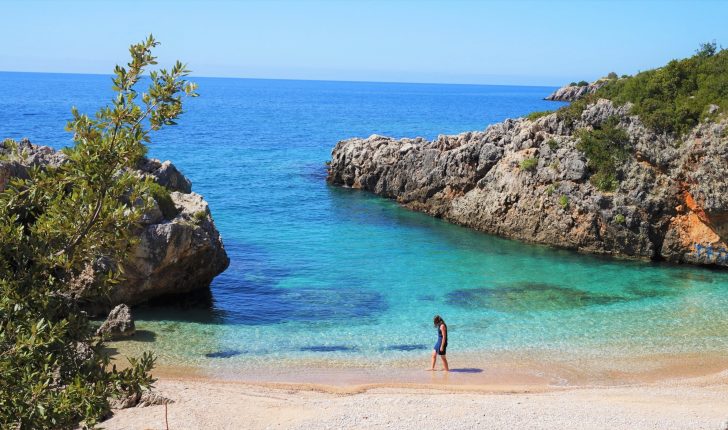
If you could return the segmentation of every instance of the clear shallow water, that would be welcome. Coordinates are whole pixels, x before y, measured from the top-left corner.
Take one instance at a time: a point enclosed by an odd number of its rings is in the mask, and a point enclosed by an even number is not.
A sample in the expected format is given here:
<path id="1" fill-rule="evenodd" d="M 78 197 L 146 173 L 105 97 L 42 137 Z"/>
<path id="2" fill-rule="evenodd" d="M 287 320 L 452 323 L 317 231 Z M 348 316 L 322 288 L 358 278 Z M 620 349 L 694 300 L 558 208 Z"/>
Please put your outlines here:
<path id="1" fill-rule="evenodd" d="M 427 137 L 485 128 L 488 124 L 534 111 L 556 108 L 558 104 L 541 100 L 553 88 L 248 80 L 200 78 L 200 98 L 191 100 L 180 125 L 157 134 L 149 155 L 172 160 L 193 182 L 193 189 L 207 198 L 231 259 L 230 268 L 213 282 L 210 292 L 173 305 L 144 306 L 135 311 L 140 333 L 134 340 L 115 344 L 124 353 L 151 349 L 157 353 L 160 364 L 228 368 L 287 366 L 297 360 L 335 366 L 383 366 L 426 355 L 436 339 L 431 316 L 440 313 L 450 325 L 449 355 L 550 352 L 580 357 L 644 355 L 725 351 L 728 345 L 728 273 L 695 268 L 610 260 L 514 242 L 484 235 L 400 208 L 395 203 L 356 191 L 326 186 L 324 164 L 338 139 L 374 134 Z M 60 147 L 71 143 L 63 128 L 72 104 L 89 114 L 110 97 L 110 79 L 102 76 L 0 73 L 0 137 L 28 137 L 36 143 Z"/>

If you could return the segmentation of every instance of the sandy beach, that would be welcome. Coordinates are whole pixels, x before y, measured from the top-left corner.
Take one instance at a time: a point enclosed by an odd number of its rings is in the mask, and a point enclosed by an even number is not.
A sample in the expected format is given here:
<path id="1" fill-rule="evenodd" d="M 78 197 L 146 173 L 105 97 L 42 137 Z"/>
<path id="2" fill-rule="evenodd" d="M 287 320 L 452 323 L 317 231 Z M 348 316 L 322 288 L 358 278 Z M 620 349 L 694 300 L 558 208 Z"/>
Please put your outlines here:
<path id="1" fill-rule="evenodd" d="M 166 407 L 168 429 L 349 429 L 353 428 L 396 429 L 446 428 L 461 429 L 725 429 L 728 418 L 728 370 L 703 376 L 662 379 L 656 382 L 605 386 L 588 385 L 561 387 L 536 383 L 532 385 L 522 383 L 510 385 L 505 383 L 481 385 L 438 383 L 434 384 L 383 383 L 350 385 L 254 383 L 194 377 L 187 378 L 165 374 L 156 383 L 156 391 L 176 401 Z M 109 430 L 134 429 L 165 429 L 165 406 L 117 410 L 111 419 L 102 424 Z M 441 372 L 436 372 L 434 379 L 447 377 Z"/>

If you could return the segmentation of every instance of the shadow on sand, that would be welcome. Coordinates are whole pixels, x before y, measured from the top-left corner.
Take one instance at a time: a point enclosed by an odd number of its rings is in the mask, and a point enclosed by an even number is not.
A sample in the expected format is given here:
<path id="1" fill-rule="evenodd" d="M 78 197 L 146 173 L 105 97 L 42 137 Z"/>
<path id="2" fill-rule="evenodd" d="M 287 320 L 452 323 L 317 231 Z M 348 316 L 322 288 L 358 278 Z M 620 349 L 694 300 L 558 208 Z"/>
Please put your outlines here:
<path id="1" fill-rule="evenodd" d="M 484 369 L 476 368 L 455 368 L 448 370 L 452 373 L 482 373 Z"/>

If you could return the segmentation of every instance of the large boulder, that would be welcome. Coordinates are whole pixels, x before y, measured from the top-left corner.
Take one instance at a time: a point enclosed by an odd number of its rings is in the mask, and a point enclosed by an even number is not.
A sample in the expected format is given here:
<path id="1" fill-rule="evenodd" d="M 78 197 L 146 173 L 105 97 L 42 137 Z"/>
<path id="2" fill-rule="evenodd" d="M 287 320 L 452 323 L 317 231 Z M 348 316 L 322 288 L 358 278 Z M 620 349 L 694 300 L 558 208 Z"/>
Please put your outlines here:
<path id="1" fill-rule="evenodd" d="M 129 307 L 123 303 L 113 308 L 106 319 L 98 329 L 97 331 L 97 335 L 102 335 L 111 339 L 117 339 L 132 336 L 135 332 L 135 324 Z"/>
<path id="2" fill-rule="evenodd" d="M 164 219 L 144 225 L 139 233 L 140 240 L 135 249 L 124 264 L 125 283 L 111 291 L 111 303 L 138 303 L 161 295 L 186 293 L 198 289 L 208 287 L 213 278 L 227 268 L 229 261 L 219 233 L 215 227 L 207 202 L 197 193 L 184 193 L 175 191 L 169 194 L 178 214 L 171 219 Z"/>
<path id="3" fill-rule="evenodd" d="M 141 240 L 124 264 L 124 280 L 113 287 L 109 295 L 80 294 L 87 309 L 96 314 L 108 311 L 112 307 L 121 303 L 132 305 L 163 295 L 186 293 L 198 289 L 207 288 L 214 277 L 226 269 L 230 263 L 220 235 L 216 228 L 207 203 L 201 195 L 191 192 L 191 182 L 170 162 L 144 158 L 137 166 L 138 175 L 150 177 L 169 191 L 169 199 L 158 201 L 142 218 L 142 224 L 137 232 Z M 65 161 L 63 154 L 48 147 L 34 145 L 26 140 L 21 140 L 14 149 L 5 142 L 0 146 L 0 191 L 4 190 L 11 177 L 27 177 L 29 166 L 59 165 Z M 77 281 L 80 287 L 93 285 L 94 271 L 97 275 L 105 269 L 105 265 L 101 262 Z"/>
<path id="4" fill-rule="evenodd" d="M 610 101 L 602 99 L 590 104 L 575 121 L 562 119 L 555 113 L 533 120 L 521 118 L 492 125 L 485 130 L 440 137 L 432 141 L 421 139 L 394 139 L 375 135 L 365 139 L 357 138 L 339 142 L 333 150 L 327 180 L 334 185 L 363 189 L 396 200 L 406 207 L 486 232 L 512 238 L 592 253 L 644 259 L 663 259 L 675 262 L 728 266 L 728 181 L 723 174 L 728 168 L 728 122 L 700 124 L 680 142 L 646 128 L 637 117 L 629 114 L 631 105 L 614 106 Z M 631 141 L 630 155 L 615 172 L 623 178 L 615 192 L 600 191 L 591 183 L 587 159 L 577 147 L 579 139 L 575 130 L 595 127 L 615 116 Z M 535 158 L 536 169 L 521 169 L 521 161 Z"/>

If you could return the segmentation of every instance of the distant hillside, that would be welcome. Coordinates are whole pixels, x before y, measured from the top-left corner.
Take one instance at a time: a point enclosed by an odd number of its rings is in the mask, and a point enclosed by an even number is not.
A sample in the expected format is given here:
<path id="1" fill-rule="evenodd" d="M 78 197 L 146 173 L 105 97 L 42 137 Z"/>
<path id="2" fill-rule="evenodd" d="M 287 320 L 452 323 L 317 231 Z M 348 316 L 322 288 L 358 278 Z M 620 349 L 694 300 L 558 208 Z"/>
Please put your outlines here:
<path id="1" fill-rule="evenodd" d="M 616 79 L 599 80 L 586 87 L 570 85 L 558 90 L 570 89 L 576 96 L 569 99 L 556 97 L 555 100 L 579 101 L 562 109 L 562 117 L 576 117 L 590 104 L 601 98 L 611 100 L 617 107 L 632 102 L 631 114 L 638 115 L 643 123 L 655 131 L 681 135 L 693 128 L 702 120 L 714 119 L 728 110 L 728 49 L 718 50 L 715 43 L 702 44 L 695 56 L 684 59 L 671 61 L 663 67 Z M 597 85 L 593 91 L 579 90 L 583 88 L 593 89 Z"/>

